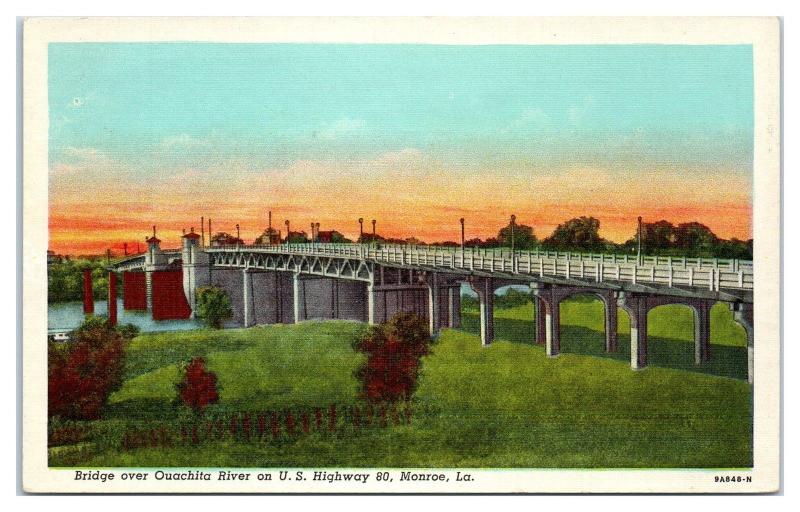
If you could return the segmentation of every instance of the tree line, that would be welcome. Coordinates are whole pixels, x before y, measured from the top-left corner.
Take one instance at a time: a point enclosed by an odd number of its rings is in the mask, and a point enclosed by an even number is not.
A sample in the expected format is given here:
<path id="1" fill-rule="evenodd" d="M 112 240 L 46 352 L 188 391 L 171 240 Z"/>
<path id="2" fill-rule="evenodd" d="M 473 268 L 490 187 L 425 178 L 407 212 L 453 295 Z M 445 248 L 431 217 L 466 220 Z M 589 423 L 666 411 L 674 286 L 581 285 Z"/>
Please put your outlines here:
<path id="1" fill-rule="evenodd" d="M 496 236 L 484 239 L 474 238 L 465 240 L 465 247 L 494 248 L 505 248 L 513 246 L 520 250 L 550 250 L 554 251 L 636 253 L 639 245 L 639 236 L 635 229 L 630 238 L 622 243 L 616 243 L 600 236 L 600 220 L 590 216 L 582 216 L 570 219 L 558 225 L 550 235 L 540 240 L 531 226 L 515 222 L 502 227 Z M 641 251 L 643 255 L 752 259 L 753 251 L 753 240 L 721 239 L 705 225 L 698 222 L 690 222 L 675 224 L 665 220 L 643 223 L 641 233 Z M 460 247 L 460 242 L 450 241 L 427 243 L 415 237 L 401 238 L 385 237 L 379 234 L 364 233 L 357 238 L 356 243 L 376 243 Z M 217 233 L 212 239 L 214 243 L 233 245 L 246 242 L 225 233 Z M 307 243 L 312 241 L 303 230 L 289 233 L 289 243 Z M 343 234 L 333 231 L 332 243 L 352 243 Z M 254 243 L 265 243 L 270 233 L 266 230 Z"/>

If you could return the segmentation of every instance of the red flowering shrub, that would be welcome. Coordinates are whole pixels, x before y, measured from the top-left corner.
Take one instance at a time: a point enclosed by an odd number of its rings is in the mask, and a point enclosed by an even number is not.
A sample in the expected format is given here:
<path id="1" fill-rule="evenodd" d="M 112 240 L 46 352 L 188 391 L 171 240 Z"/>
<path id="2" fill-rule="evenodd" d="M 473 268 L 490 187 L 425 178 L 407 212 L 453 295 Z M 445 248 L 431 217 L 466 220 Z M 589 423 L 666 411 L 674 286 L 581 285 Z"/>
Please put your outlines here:
<path id="1" fill-rule="evenodd" d="M 416 388 L 421 356 L 428 353 L 431 340 L 426 321 L 413 313 L 398 313 L 386 323 L 373 327 L 356 345 L 357 349 L 367 354 L 367 360 L 355 374 L 361 383 L 363 396 L 371 403 L 394 402 L 410 399 Z"/>
<path id="2" fill-rule="evenodd" d="M 190 408 L 198 414 L 202 414 L 206 407 L 210 404 L 216 403 L 219 398 L 217 387 L 217 376 L 212 372 L 206 371 L 204 358 L 196 357 L 189 362 L 186 366 L 183 380 L 176 385 L 179 397 L 182 403 Z"/>
<path id="3" fill-rule="evenodd" d="M 69 419 L 89 420 L 98 418 L 111 393 L 120 388 L 123 381 L 125 337 L 102 319 L 90 317 L 83 325 L 72 333 L 72 341 L 66 344 L 50 343 L 48 353 L 48 416 Z"/>

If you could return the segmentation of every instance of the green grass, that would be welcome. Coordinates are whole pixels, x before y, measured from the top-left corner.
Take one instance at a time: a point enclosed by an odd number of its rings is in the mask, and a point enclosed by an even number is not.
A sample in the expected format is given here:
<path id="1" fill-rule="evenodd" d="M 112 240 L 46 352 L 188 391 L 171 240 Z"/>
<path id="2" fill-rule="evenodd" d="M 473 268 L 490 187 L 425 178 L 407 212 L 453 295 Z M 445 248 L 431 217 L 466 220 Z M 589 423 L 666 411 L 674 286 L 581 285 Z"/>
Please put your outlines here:
<path id="1" fill-rule="evenodd" d="M 483 349 L 476 334 L 446 329 L 424 361 L 411 425 L 339 435 L 309 434 L 288 442 L 209 442 L 196 446 L 120 451 L 119 438 L 126 427 L 170 422 L 179 414 L 173 405 L 178 362 L 203 354 L 222 385 L 221 400 L 215 410 L 268 410 L 356 403 L 357 386 L 352 372 L 363 358 L 350 347 L 366 326 L 351 322 L 304 323 L 299 325 L 141 335 L 129 346 L 126 383 L 113 395 L 104 419 L 93 423 L 92 437 L 78 448 L 51 448 L 50 463 L 54 466 L 80 466 L 407 467 L 746 467 L 752 464 L 751 386 L 741 380 L 656 365 L 638 373 L 630 370 L 624 355 L 602 355 L 602 307 L 596 316 L 598 302 L 570 301 L 563 306 L 564 352 L 559 358 L 546 358 L 543 347 L 531 344 L 532 331 L 524 329 L 532 315 L 531 305 L 497 311 L 497 342 Z M 674 318 L 681 327 L 659 333 L 664 339 L 691 348 L 691 315 L 689 320 Z M 652 329 L 661 329 L 675 312 L 663 307 L 653 312 Z M 715 347 L 741 348 L 742 342 L 734 328 L 731 337 L 715 339 Z M 714 310 L 715 325 L 728 320 L 721 310 Z M 464 317 L 467 331 L 471 316 L 466 310 Z M 593 333 L 577 340 L 575 333 Z"/>

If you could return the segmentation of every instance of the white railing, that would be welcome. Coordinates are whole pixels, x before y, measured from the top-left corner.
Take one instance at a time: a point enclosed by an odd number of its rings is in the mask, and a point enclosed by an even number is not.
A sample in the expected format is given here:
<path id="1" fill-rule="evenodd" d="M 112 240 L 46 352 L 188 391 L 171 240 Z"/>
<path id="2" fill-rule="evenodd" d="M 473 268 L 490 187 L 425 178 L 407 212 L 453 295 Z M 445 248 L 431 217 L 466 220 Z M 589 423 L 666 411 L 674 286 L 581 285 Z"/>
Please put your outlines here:
<path id="1" fill-rule="evenodd" d="M 639 263 L 634 255 L 541 251 L 511 251 L 505 248 L 495 249 L 403 245 L 337 244 L 300 244 L 219 246 L 206 248 L 208 252 L 248 252 L 351 257 L 401 265 L 454 269 L 572 279 L 599 282 L 610 281 L 677 286 L 699 287 L 714 291 L 725 289 L 753 290 L 753 266 L 751 261 L 729 259 L 644 256 Z"/>

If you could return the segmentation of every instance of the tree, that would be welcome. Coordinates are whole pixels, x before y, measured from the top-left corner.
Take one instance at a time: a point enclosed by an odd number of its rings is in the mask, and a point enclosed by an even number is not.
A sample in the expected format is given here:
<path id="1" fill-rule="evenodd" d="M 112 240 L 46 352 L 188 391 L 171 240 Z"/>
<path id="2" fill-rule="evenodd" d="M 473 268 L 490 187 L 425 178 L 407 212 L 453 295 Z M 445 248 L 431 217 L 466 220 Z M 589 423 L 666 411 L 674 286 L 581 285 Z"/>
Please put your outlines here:
<path id="1" fill-rule="evenodd" d="M 402 400 L 410 400 L 416 388 L 421 356 L 428 353 L 431 340 L 425 320 L 412 313 L 402 312 L 391 318 L 387 323 L 372 327 L 363 338 L 355 343 L 356 349 L 367 354 L 367 359 L 356 372 L 357 379 L 361 382 L 362 396 L 372 403 L 392 403 Z"/>
<path id="2" fill-rule="evenodd" d="M 537 240 L 532 227 L 522 224 L 514 223 L 513 229 L 514 247 L 517 249 L 531 249 L 537 246 Z M 499 245 L 510 247 L 512 244 L 512 230 L 511 223 L 500 229 L 497 238 Z"/>
<path id="3" fill-rule="evenodd" d="M 588 217 L 582 216 L 580 217 L 571 219 L 557 226 L 553 233 L 543 241 L 543 246 L 549 249 L 560 250 L 593 251 L 603 250 L 606 246 L 606 241 L 599 234 L 600 221 L 592 217 Z"/>
<path id="4" fill-rule="evenodd" d="M 197 316 L 205 322 L 209 327 L 216 328 L 221 328 L 224 321 L 232 317 L 231 301 L 224 290 L 218 287 L 209 286 L 198 288 L 196 294 Z"/>
<path id="5" fill-rule="evenodd" d="M 718 237 L 706 226 L 698 222 L 690 222 L 677 225 L 675 232 L 675 247 L 684 251 L 687 255 L 701 257 L 713 257 L 719 241 Z"/>
<path id="6" fill-rule="evenodd" d="M 307 243 L 309 241 L 307 235 L 305 231 L 290 231 L 287 235 L 288 243 L 295 244 Z"/>
<path id="7" fill-rule="evenodd" d="M 215 246 L 232 245 L 243 245 L 244 243 L 242 239 L 224 232 L 218 232 L 211 237 L 211 245 Z"/>
<path id="8" fill-rule="evenodd" d="M 351 240 L 347 238 L 341 233 L 337 231 L 332 231 L 331 234 L 330 243 L 336 243 L 340 244 L 345 243 L 352 243 L 352 240 Z"/>
<path id="9" fill-rule="evenodd" d="M 215 374 L 206 370 L 204 358 L 199 357 L 195 357 L 183 368 L 183 378 L 176 386 L 179 400 L 197 414 L 201 415 L 209 404 L 218 403 L 219 397 L 217 386 L 217 378 Z"/>
<path id="10" fill-rule="evenodd" d="M 266 228 L 254 241 L 254 245 L 262 245 L 277 244 L 281 242 L 279 233 L 276 229 L 272 228 Z"/>
<path id="11" fill-rule="evenodd" d="M 121 387 L 123 379 L 125 337 L 117 330 L 111 327 L 104 318 L 89 316 L 84 323 L 71 334 L 72 341 L 68 344 L 48 343 L 48 414 L 52 417 L 56 416 L 67 419 L 91 420 L 99 418 L 110 394 Z"/>

